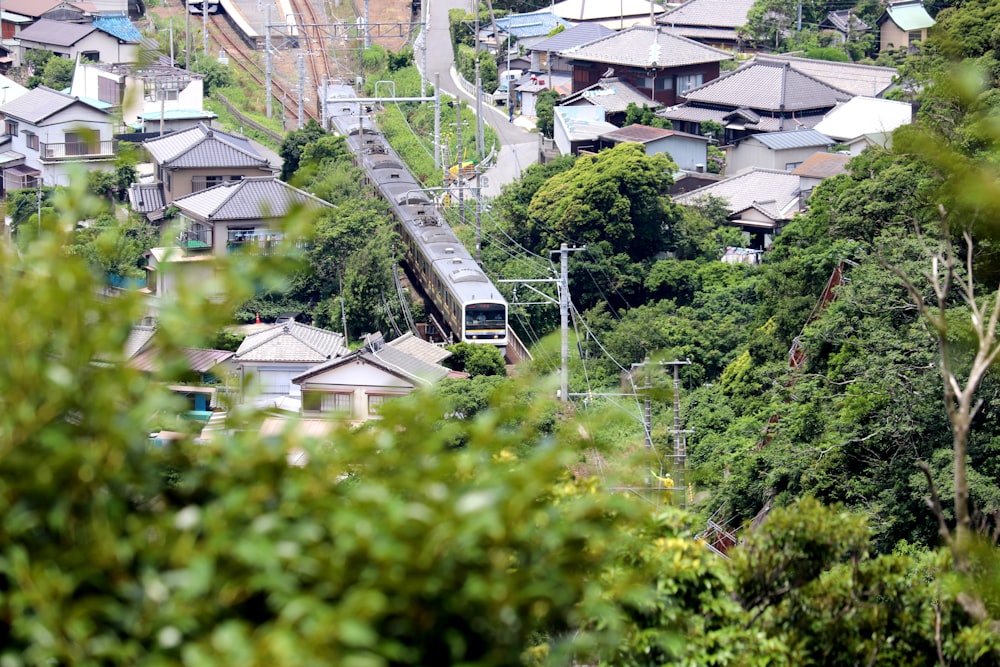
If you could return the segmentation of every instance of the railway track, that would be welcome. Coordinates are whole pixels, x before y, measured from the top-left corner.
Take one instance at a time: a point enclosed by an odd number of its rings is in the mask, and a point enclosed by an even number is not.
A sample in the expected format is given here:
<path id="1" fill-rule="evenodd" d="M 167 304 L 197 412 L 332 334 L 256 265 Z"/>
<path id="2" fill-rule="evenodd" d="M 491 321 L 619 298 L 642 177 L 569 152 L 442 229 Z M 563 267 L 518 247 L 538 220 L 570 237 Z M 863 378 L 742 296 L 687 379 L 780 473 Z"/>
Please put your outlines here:
<path id="1" fill-rule="evenodd" d="M 230 56 L 230 61 L 245 72 L 262 90 L 265 86 L 265 70 L 257 61 L 256 52 L 248 47 L 229 24 L 223 14 L 210 15 L 209 30 L 209 37 Z M 283 96 L 283 112 L 288 119 L 293 119 L 297 117 L 297 90 L 286 82 L 282 82 L 279 78 L 272 75 L 272 88 Z M 305 115 L 315 120 L 319 120 L 318 115 L 306 108 Z"/>
<path id="2" fill-rule="evenodd" d="M 325 19 L 319 16 L 314 7 L 312 0 L 290 0 L 293 11 L 299 15 L 303 38 L 305 39 L 308 47 L 305 54 L 311 77 L 311 88 L 317 91 L 324 80 L 330 81 L 330 67 L 323 32 L 319 26 L 326 23 Z M 316 99 L 315 110 L 317 115 L 321 112 L 320 100 Z"/>

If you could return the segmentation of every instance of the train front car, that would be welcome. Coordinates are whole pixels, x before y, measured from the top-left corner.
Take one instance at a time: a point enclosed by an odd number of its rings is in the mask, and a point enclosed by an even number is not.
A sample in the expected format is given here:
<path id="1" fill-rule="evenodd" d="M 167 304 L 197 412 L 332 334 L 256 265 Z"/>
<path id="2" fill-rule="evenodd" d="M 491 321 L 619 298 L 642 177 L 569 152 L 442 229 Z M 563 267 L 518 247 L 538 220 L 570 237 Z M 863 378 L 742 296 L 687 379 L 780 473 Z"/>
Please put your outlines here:
<path id="1" fill-rule="evenodd" d="M 450 289 L 456 300 L 455 319 L 452 323 L 454 331 L 461 341 L 472 343 L 497 345 L 504 353 L 507 343 L 507 302 L 473 259 L 457 259 L 436 263 L 436 269 L 443 274 Z"/>
<path id="2" fill-rule="evenodd" d="M 492 300 L 494 301 L 475 301 L 465 305 L 464 322 L 464 327 L 461 339 L 468 342 L 493 344 L 505 348 L 507 344 L 507 305 L 505 301 Z"/>

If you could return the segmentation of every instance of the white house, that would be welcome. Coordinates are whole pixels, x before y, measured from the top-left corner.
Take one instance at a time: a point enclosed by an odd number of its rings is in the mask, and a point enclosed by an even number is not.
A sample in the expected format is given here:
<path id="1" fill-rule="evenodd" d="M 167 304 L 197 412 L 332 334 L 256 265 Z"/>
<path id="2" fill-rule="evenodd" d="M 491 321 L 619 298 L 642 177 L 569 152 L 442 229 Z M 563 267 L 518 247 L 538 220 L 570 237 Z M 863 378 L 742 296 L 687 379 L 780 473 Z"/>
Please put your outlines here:
<path id="1" fill-rule="evenodd" d="M 595 152 L 599 149 L 601 136 L 618 128 L 614 125 L 605 121 L 605 109 L 601 106 L 586 106 L 554 106 L 554 141 L 561 155 L 576 154 L 582 149 Z"/>
<path id="2" fill-rule="evenodd" d="M 746 169 L 754 167 L 764 169 L 791 171 L 817 152 L 826 152 L 836 141 L 817 130 L 802 129 L 782 132 L 759 133 L 744 138 L 727 148 L 727 174 L 736 174 Z"/>
<path id="3" fill-rule="evenodd" d="M 913 111 L 910 103 L 871 97 L 856 97 L 839 105 L 832 110 L 815 126 L 815 130 L 841 142 L 849 143 L 864 135 L 879 134 L 889 134 L 898 127 L 912 122 Z"/>
<path id="4" fill-rule="evenodd" d="M 8 153 L 4 157 L 21 156 L 6 160 L 3 166 L 5 190 L 35 187 L 40 177 L 45 185 L 68 185 L 71 172 L 80 170 L 91 171 L 111 168 L 116 160 L 116 142 L 113 136 L 113 118 L 106 112 L 87 104 L 75 97 L 40 86 L 0 107 L 0 114 L 4 121 L 4 135 L 9 138 Z"/>
<path id="5" fill-rule="evenodd" d="M 707 159 L 708 138 L 683 132 L 646 126 L 637 124 L 633 124 L 601 135 L 602 143 L 611 146 L 627 142 L 639 143 L 644 146 L 647 155 L 665 153 L 669 155 L 681 170 L 695 172 L 704 171 Z"/>
<path id="6" fill-rule="evenodd" d="M 232 363 L 241 374 L 247 395 L 253 399 L 297 395 L 300 386 L 292 380 L 309 370 L 336 359 L 348 352 L 341 334 L 296 322 L 292 320 L 248 335 L 243 341 L 232 359 Z"/>
<path id="7" fill-rule="evenodd" d="M 203 109 L 203 76 L 165 63 L 142 65 L 123 63 L 116 64 L 81 62 L 76 65 L 70 93 L 80 98 L 96 100 L 119 107 L 123 121 L 138 130 L 153 133 L 186 129 L 217 116 Z"/>
<path id="8" fill-rule="evenodd" d="M 450 355 L 446 352 L 435 359 L 413 352 L 414 345 L 422 342 L 408 335 L 386 344 L 379 333 L 367 338 L 365 346 L 356 351 L 323 363 L 291 379 L 301 390 L 303 416 L 334 418 L 357 423 L 377 418 L 385 402 L 408 394 L 419 387 L 432 385 L 450 375 L 459 376 L 437 362 Z M 428 346 L 441 350 L 429 343 L 422 344 Z"/>

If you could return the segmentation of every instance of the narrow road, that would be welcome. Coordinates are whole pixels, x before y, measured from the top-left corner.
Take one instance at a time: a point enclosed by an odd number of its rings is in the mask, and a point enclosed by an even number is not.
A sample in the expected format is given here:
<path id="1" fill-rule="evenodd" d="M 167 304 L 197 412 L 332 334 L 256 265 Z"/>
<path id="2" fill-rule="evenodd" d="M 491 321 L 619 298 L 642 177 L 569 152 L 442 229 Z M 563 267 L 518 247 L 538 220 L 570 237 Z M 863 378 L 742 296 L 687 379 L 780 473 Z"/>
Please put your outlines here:
<path id="1" fill-rule="evenodd" d="M 537 134 L 525 130 L 510 122 L 505 112 L 494 108 L 483 102 L 484 122 L 490 125 L 496 132 L 502 145 L 495 166 L 485 172 L 488 182 L 483 188 L 483 195 L 493 197 L 499 194 L 503 185 L 513 182 L 519 178 L 522 171 L 537 160 L 538 154 Z M 464 9 L 471 12 L 472 4 L 469 0 L 428 0 L 430 13 L 427 46 L 427 58 L 428 78 L 433 85 L 436 75 L 440 75 L 441 89 L 475 106 L 475 98 L 464 91 L 452 80 L 451 71 L 454 60 L 448 24 L 448 13 L 450 9 Z M 421 58 L 419 52 L 415 56 Z"/>

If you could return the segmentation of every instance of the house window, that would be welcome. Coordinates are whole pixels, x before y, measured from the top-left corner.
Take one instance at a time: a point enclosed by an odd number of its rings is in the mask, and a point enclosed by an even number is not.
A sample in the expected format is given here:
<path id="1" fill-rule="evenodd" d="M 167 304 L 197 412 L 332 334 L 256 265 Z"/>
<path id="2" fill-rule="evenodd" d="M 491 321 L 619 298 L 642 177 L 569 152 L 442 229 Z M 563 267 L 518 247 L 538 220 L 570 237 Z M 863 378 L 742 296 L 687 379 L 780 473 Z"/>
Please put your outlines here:
<path id="1" fill-rule="evenodd" d="M 100 62 L 100 51 L 84 51 L 80 53 L 80 57 L 82 61 L 95 62 Z"/>
<path id="2" fill-rule="evenodd" d="M 703 74 L 693 74 L 691 75 L 685 75 L 677 76 L 677 89 L 679 93 L 683 94 L 692 89 L 702 85 L 703 81 Z"/>
<path id="3" fill-rule="evenodd" d="M 18 123 L 10 120 L 5 120 L 5 135 L 10 136 L 16 136 L 18 132 Z"/>
<path id="4" fill-rule="evenodd" d="M 368 394 L 367 398 L 368 402 L 368 415 L 379 415 L 383 407 L 386 402 L 400 396 L 399 394 Z"/>
<path id="5" fill-rule="evenodd" d="M 24 131 L 23 135 L 25 139 L 26 148 L 37 151 L 39 148 L 39 144 L 38 135 L 32 132 Z"/>
<path id="6" fill-rule="evenodd" d="M 795 169 L 800 166 L 802 163 L 801 161 L 799 162 L 793 162 L 785 163 L 785 171 L 791 171 Z"/>
<path id="7" fill-rule="evenodd" d="M 922 41 L 922 31 L 910 31 L 908 34 L 908 40 L 909 44 L 914 44 L 914 43 Z"/>
<path id="8" fill-rule="evenodd" d="M 352 392 L 302 391 L 302 406 L 304 412 L 320 412 L 336 416 L 351 417 Z"/>

